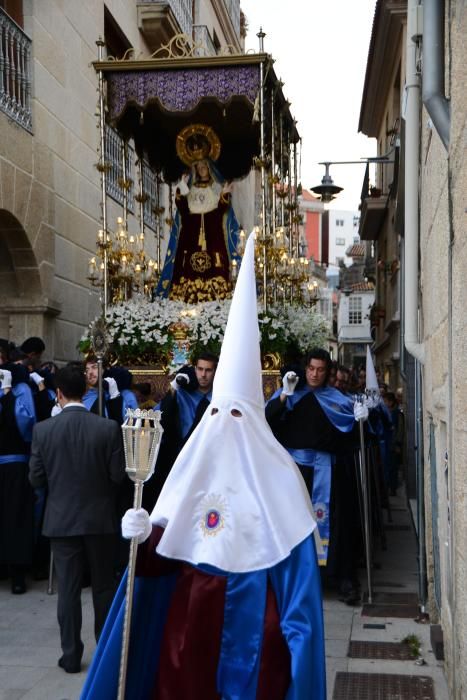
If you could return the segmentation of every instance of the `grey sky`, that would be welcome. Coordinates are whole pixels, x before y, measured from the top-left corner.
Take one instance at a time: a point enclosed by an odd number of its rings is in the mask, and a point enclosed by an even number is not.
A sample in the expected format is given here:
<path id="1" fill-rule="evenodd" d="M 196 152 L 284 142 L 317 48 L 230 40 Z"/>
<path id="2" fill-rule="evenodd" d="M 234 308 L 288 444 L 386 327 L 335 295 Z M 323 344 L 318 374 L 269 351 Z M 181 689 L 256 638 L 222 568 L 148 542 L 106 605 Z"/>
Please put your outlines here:
<path id="1" fill-rule="evenodd" d="M 265 50 L 274 56 L 276 73 L 284 82 L 284 94 L 291 103 L 291 110 L 302 138 L 302 185 L 308 189 L 320 183 L 325 168 L 316 164 L 321 160 L 357 160 L 361 157 L 375 155 L 376 141 L 357 133 L 364 77 L 375 4 L 375 0 L 288 0 L 284 3 L 277 0 L 242 0 L 241 5 L 248 22 L 247 48 L 259 49 L 256 34 L 261 26 L 266 33 Z M 331 166 L 331 176 L 344 190 L 332 204 L 330 208 L 357 210 L 364 173 L 364 166 Z"/>

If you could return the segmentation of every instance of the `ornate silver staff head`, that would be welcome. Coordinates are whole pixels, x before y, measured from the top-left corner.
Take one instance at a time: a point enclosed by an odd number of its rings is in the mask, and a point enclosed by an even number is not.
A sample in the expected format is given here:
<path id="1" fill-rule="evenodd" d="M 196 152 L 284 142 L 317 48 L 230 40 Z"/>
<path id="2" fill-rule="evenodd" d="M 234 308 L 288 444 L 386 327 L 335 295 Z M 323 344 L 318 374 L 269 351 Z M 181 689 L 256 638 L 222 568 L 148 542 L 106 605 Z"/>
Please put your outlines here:
<path id="1" fill-rule="evenodd" d="M 122 426 L 122 430 L 127 474 L 134 482 L 146 482 L 153 474 L 163 432 L 163 428 L 160 423 L 161 411 L 143 410 L 139 409 L 127 409 L 125 421 Z"/>

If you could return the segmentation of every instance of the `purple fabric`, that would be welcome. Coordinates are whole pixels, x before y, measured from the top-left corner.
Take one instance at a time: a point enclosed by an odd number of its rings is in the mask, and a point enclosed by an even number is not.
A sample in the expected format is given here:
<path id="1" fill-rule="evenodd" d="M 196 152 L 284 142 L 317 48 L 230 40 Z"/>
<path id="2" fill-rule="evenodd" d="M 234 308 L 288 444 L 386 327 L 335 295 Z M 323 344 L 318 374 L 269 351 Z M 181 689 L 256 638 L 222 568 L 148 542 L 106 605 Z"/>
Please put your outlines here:
<path id="1" fill-rule="evenodd" d="M 157 98 L 165 109 L 170 112 L 184 112 L 193 110 L 203 97 L 212 97 L 224 104 L 236 96 L 242 96 L 254 104 L 259 88 L 259 65 L 248 65 L 244 66 L 218 67 L 172 70 L 138 70 L 127 72 L 107 72 L 108 94 L 108 104 L 111 119 L 118 118 L 128 102 L 136 103 L 143 108 L 149 100 Z"/>

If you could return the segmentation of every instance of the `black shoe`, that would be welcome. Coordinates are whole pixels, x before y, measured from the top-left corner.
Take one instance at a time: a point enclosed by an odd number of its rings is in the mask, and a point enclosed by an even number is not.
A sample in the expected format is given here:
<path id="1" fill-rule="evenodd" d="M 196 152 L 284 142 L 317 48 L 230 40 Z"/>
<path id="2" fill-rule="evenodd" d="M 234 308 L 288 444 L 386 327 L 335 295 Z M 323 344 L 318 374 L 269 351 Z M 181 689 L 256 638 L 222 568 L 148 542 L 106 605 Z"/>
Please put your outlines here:
<path id="1" fill-rule="evenodd" d="M 361 600 L 360 594 L 358 590 L 352 589 L 345 596 L 341 601 L 350 606 L 353 606 L 359 604 Z"/>
<path id="2" fill-rule="evenodd" d="M 67 665 L 64 661 L 63 656 L 59 658 L 58 662 L 58 666 L 63 669 L 66 673 L 79 673 L 81 670 L 81 664 L 72 665 Z"/>
<path id="3" fill-rule="evenodd" d="M 21 575 L 17 575 L 12 578 L 11 583 L 11 590 L 12 594 L 24 594 L 26 591 L 26 586 L 25 577 Z"/>

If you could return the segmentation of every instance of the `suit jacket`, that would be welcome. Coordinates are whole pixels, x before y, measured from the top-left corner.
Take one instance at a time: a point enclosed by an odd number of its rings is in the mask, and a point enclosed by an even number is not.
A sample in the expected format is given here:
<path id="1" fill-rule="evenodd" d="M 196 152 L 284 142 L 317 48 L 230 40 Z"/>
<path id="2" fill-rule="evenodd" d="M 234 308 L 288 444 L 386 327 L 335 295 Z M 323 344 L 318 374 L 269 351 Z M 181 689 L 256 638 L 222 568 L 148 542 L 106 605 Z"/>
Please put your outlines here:
<path id="1" fill-rule="evenodd" d="M 116 512 L 116 487 L 125 477 L 123 446 L 121 431 L 116 422 L 91 413 L 83 406 L 69 406 L 58 415 L 35 425 L 32 441 L 29 478 L 33 487 L 37 488 L 46 485 L 48 489 L 42 534 L 49 537 L 57 537 L 116 533 L 120 527 Z"/>

